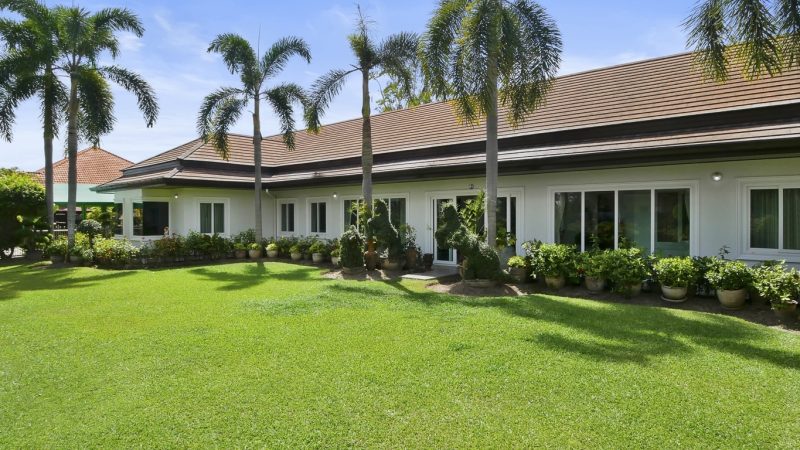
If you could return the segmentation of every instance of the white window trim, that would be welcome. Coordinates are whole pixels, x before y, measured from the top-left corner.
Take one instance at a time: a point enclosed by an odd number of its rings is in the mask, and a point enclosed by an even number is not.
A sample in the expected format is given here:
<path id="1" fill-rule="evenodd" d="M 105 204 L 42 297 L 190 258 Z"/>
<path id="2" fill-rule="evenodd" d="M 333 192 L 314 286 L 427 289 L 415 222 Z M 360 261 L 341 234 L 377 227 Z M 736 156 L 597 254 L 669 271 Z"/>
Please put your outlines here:
<path id="1" fill-rule="evenodd" d="M 117 202 L 115 198 L 114 205 L 115 207 L 117 203 L 122 205 L 122 233 L 114 233 L 114 238 L 119 240 L 125 238 L 126 220 L 127 215 L 126 213 L 127 205 L 128 203 L 126 199 L 122 199 Z M 116 230 L 116 214 L 114 218 L 115 222 L 114 226 Z"/>
<path id="2" fill-rule="evenodd" d="M 409 214 L 410 200 L 409 193 L 373 193 L 373 200 L 386 198 L 393 199 L 401 198 L 406 200 L 406 222 L 409 223 Z M 350 200 L 363 200 L 363 195 L 348 195 L 346 196 L 339 196 L 340 201 L 338 206 L 339 212 L 339 223 L 342 228 L 342 231 L 345 231 L 345 223 L 344 202 Z"/>
<path id="3" fill-rule="evenodd" d="M 288 237 L 297 235 L 298 231 L 298 200 L 295 198 L 280 198 L 275 201 L 276 207 L 276 212 L 275 216 L 276 220 L 275 228 L 276 232 L 276 236 L 288 236 Z M 281 206 L 284 204 L 294 204 L 294 231 L 281 231 Z"/>
<path id="4" fill-rule="evenodd" d="M 134 234 L 133 225 L 133 212 L 135 203 L 154 202 L 166 202 L 168 205 L 168 223 L 170 235 L 174 234 L 175 232 L 173 225 L 173 203 L 171 197 L 140 197 L 138 198 L 130 199 L 130 208 L 131 240 L 134 241 L 145 242 L 162 239 L 164 234 L 138 236 Z"/>
<path id="5" fill-rule="evenodd" d="M 194 213 L 192 222 L 193 224 L 193 230 L 200 230 L 200 203 L 212 203 L 212 232 L 204 234 L 211 235 L 215 234 L 213 219 L 214 216 L 213 211 L 213 203 L 220 203 L 224 204 L 224 224 L 225 232 L 216 234 L 226 237 L 230 236 L 230 198 L 212 197 L 196 197 L 194 200 Z"/>
<path id="6" fill-rule="evenodd" d="M 335 234 L 331 229 L 330 210 L 334 203 L 333 198 L 331 197 L 310 197 L 306 199 L 306 206 L 305 210 L 306 214 L 306 234 L 309 236 L 317 236 L 323 238 L 327 238 L 327 237 Z M 326 203 L 326 211 L 325 224 L 326 232 L 322 233 L 312 231 L 311 214 L 311 203 Z M 295 229 L 297 229 L 297 220 L 295 217 Z"/>
<path id="7" fill-rule="evenodd" d="M 690 212 L 689 216 L 690 236 L 689 245 L 690 255 L 695 256 L 699 255 L 700 243 L 700 228 L 699 219 L 700 207 L 699 180 L 672 180 L 668 181 L 637 182 L 571 185 L 552 185 L 547 187 L 547 236 L 542 242 L 555 243 L 555 193 L 560 192 L 574 192 L 615 191 L 615 212 L 614 237 L 615 249 L 618 245 L 618 231 L 619 223 L 618 192 L 632 190 L 649 190 L 651 194 L 651 246 L 648 250 L 652 252 L 655 247 L 655 201 L 654 196 L 655 190 L 668 189 L 689 189 L 690 197 Z M 581 230 L 582 236 L 585 229 L 585 195 L 581 195 Z M 582 239 L 581 247 L 585 246 L 585 239 Z"/>
<path id="8" fill-rule="evenodd" d="M 737 178 L 738 188 L 738 194 L 739 222 L 738 227 L 741 252 L 739 256 L 741 259 L 761 261 L 768 260 L 783 260 L 794 263 L 800 263 L 800 250 L 786 250 L 782 249 L 784 241 L 783 231 L 783 190 L 800 188 L 800 176 L 777 176 L 775 177 L 747 177 Z M 750 248 L 750 190 L 777 189 L 779 193 L 778 208 L 779 213 L 778 226 L 779 249 Z"/>
<path id="9" fill-rule="evenodd" d="M 474 189 L 470 190 L 461 190 L 429 191 L 425 193 L 426 228 L 424 235 L 424 242 L 420 243 L 425 253 L 435 253 L 435 240 L 433 227 L 434 223 L 433 210 L 433 202 L 434 198 L 466 196 L 475 196 L 480 193 L 480 189 Z M 527 238 L 525 220 L 525 187 L 509 187 L 507 188 L 498 188 L 498 197 L 516 197 L 517 214 L 516 253 L 522 254 L 522 244 Z M 449 262 L 435 261 L 435 265 L 452 266 L 457 265 L 457 262 Z"/>

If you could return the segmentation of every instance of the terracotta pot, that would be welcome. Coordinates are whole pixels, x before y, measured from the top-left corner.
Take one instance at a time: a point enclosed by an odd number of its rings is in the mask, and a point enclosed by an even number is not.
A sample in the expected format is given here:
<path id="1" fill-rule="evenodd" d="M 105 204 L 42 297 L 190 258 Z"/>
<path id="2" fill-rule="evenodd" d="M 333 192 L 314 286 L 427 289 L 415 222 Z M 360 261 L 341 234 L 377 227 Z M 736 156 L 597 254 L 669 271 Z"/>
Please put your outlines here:
<path id="1" fill-rule="evenodd" d="M 605 287 L 606 283 L 606 279 L 597 277 L 589 277 L 585 277 L 586 288 L 590 291 L 594 292 L 598 292 L 602 291 Z"/>
<path id="2" fill-rule="evenodd" d="M 332 256 L 331 259 L 331 263 L 335 266 L 339 266 L 340 261 L 340 257 L 336 256 Z"/>
<path id="3" fill-rule="evenodd" d="M 234 253 L 236 259 L 243 259 L 247 257 L 248 250 L 235 250 Z"/>
<path id="4" fill-rule="evenodd" d="M 262 255 L 262 251 L 260 250 L 250 250 L 249 249 L 248 254 L 251 259 L 260 259 Z"/>
<path id="5" fill-rule="evenodd" d="M 792 320 L 797 318 L 797 300 L 791 303 L 779 305 L 773 304 L 772 307 L 773 312 L 780 318 L 783 320 Z"/>
<path id="6" fill-rule="evenodd" d="M 553 277 L 549 276 L 545 276 L 545 282 L 548 288 L 556 290 L 560 289 L 564 287 L 566 283 L 566 279 L 563 275 L 561 276 Z"/>
<path id="7" fill-rule="evenodd" d="M 513 267 L 508 269 L 509 274 L 517 283 L 522 284 L 528 282 L 528 275 L 527 270 L 523 267 Z"/>
<path id="8" fill-rule="evenodd" d="M 747 299 L 747 289 L 727 290 L 717 289 L 716 291 L 718 299 L 724 308 L 736 310 L 743 308 Z"/>
<path id="9" fill-rule="evenodd" d="M 314 264 L 321 264 L 325 259 L 324 255 L 321 253 L 313 253 L 312 256 L 312 260 Z"/>
<path id="10" fill-rule="evenodd" d="M 375 250 L 375 242 L 371 238 L 368 242 L 368 250 L 364 254 L 365 265 L 367 270 L 375 270 L 378 266 L 380 259 L 378 254 Z"/>
<path id="11" fill-rule="evenodd" d="M 300 261 L 303 257 L 302 253 L 296 252 L 292 252 L 294 253 L 290 253 L 290 257 L 292 261 Z"/>
<path id="12" fill-rule="evenodd" d="M 468 280 L 461 280 L 467 287 L 474 288 L 484 289 L 489 288 L 495 286 L 495 281 L 486 279 L 472 279 Z"/>
<path id="13" fill-rule="evenodd" d="M 679 303 L 683 302 L 687 300 L 688 287 L 674 287 L 662 285 L 661 287 L 662 293 L 662 299 L 666 301 L 675 303 Z"/>
<path id="14" fill-rule="evenodd" d="M 406 250 L 406 259 L 405 263 L 407 269 L 412 270 L 416 270 L 418 256 L 418 252 L 415 248 L 411 248 Z"/>
<path id="15" fill-rule="evenodd" d="M 268 250 L 267 252 L 267 256 L 270 258 L 277 258 L 279 254 L 279 251 L 277 250 Z"/>
<path id="16" fill-rule="evenodd" d="M 387 259 L 383 264 L 382 266 L 384 270 L 392 271 L 396 271 L 400 270 L 402 264 L 398 261 L 391 261 Z"/>

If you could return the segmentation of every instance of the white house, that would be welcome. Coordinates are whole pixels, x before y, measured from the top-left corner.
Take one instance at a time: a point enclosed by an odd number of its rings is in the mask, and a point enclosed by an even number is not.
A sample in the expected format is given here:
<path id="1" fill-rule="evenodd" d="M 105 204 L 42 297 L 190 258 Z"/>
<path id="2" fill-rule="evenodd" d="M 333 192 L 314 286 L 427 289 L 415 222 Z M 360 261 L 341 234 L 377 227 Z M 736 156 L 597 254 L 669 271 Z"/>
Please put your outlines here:
<path id="1" fill-rule="evenodd" d="M 559 77 L 545 105 L 516 129 L 501 121 L 498 223 L 516 235 L 518 243 L 531 239 L 569 243 L 585 249 L 594 235 L 602 247 L 615 247 L 623 238 L 651 251 L 672 255 L 714 255 L 723 246 L 729 246 L 733 257 L 754 261 L 774 258 L 800 263 L 800 70 L 751 82 L 735 77 L 725 84 L 705 83 L 692 65 L 692 54 L 682 54 Z M 422 251 L 433 253 L 437 264 L 454 264 L 456 257 L 451 250 L 439 248 L 434 239 L 438 208 L 443 202 L 464 200 L 475 195 L 484 184 L 484 127 L 459 125 L 449 104 L 437 103 L 373 116 L 375 198 L 388 199 L 393 219 L 415 226 Z M 125 169 L 121 178 L 95 188 L 101 192 L 112 192 L 121 208 L 122 235 L 134 241 L 160 237 L 165 229 L 182 235 L 192 230 L 230 235 L 254 226 L 252 140 L 247 136 L 232 136 L 230 160 L 222 160 L 209 145 L 197 139 Z M 335 238 L 354 220 L 348 210 L 360 193 L 360 118 L 325 126 L 319 135 L 298 133 L 296 151 L 285 151 L 278 137 L 267 137 L 263 144 L 264 191 L 261 195 L 265 235 L 315 235 Z"/>

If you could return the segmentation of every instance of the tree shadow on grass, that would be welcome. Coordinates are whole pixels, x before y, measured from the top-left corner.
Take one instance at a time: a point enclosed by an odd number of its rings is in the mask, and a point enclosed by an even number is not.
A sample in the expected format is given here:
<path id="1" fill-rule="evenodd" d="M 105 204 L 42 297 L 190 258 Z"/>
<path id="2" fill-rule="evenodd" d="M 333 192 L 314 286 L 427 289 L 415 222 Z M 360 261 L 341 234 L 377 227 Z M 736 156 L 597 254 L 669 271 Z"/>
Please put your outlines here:
<path id="1" fill-rule="evenodd" d="M 571 353 L 593 360 L 647 365 L 664 356 L 689 354 L 699 346 L 753 360 L 766 362 L 782 368 L 800 370 L 800 350 L 789 351 L 774 347 L 774 336 L 769 329 L 756 326 L 744 326 L 740 321 L 726 316 L 704 313 L 679 313 L 663 308 L 601 303 L 577 299 L 569 300 L 540 295 L 517 297 L 460 297 L 430 292 L 417 292 L 396 281 L 380 283 L 398 290 L 401 299 L 434 307 L 443 304 L 458 304 L 466 307 L 495 309 L 516 317 L 555 324 L 565 329 L 565 333 L 551 332 L 533 334 L 524 340 L 560 352 Z M 363 287 L 335 286 L 338 289 L 377 295 L 386 295 L 385 289 Z"/>
<path id="2" fill-rule="evenodd" d="M 98 271 L 96 275 L 86 276 L 76 276 L 75 272 L 80 269 L 70 268 L 59 268 L 39 267 L 35 264 L 26 264 L 10 270 L 4 270 L 0 276 L 0 301 L 8 300 L 19 297 L 22 292 L 47 291 L 47 290 L 58 291 L 101 285 L 105 281 L 120 279 L 131 275 L 135 272 L 127 271 Z"/>
<path id="3" fill-rule="evenodd" d="M 220 270 L 216 270 L 208 267 L 200 267 L 189 270 L 189 273 L 203 278 L 208 281 L 224 283 L 216 289 L 222 291 L 234 291 L 246 289 L 257 286 L 271 280 L 294 281 L 307 281 L 316 277 L 321 269 L 313 266 L 294 267 L 290 270 L 270 270 L 264 262 L 259 261 L 255 263 L 246 265 L 241 272 L 232 272 Z"/>

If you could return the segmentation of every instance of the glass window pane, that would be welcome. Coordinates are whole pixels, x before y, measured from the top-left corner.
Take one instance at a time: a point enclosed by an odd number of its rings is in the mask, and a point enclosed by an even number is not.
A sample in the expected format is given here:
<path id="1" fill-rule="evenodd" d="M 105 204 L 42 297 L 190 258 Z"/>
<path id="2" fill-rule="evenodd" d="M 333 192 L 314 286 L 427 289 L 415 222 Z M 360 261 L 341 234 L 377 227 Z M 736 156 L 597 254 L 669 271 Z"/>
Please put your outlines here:
<path id="1" fill-rule="evenodd" d="M 447 261 L 451 262 L 454 261 L 454 256 L 453 249 L 439 244 L 437 240 L 436 251 L 436 261 Z M 439 222 L 442 218 L 442 213 L 443 207 L 451 201 L 448 199 L 435 199 L 435 205 L 437 216 L 437 230 L 438 228 Z"/>
<path id="2" fill-rule="evenodd" d="M 406 223 L 406 198 L 392 198 L 389 203 L 390 209 L 390 219 L 392 223 L 395 227 L 399 227 L 401 225 Z"/>
<path id="3" fill-rule="evenodd" d="M 507 216 L 508 208 L 508 197 L 498 197 L 496 205 L 496 226 L 497 234 L 500 235 L 508 232 Z"/>
<path id="4" fill-rule="evenodd" d="M 779 193 L 778 189 L 761 189 L 750 191 L 750 248 L 778 249 L 778 236 L 779 224 L 778 220 L 779 208 Z"/>
<path id="5" fill-rule="evenodd" d="M 287 220 L 287 204 L 281 204 L 280 207 L 280 221 L 281 219 L 280 231 L 285 232 L 286 232 L 288 227 Z"/>
<path id="6" fill-rule="evenodd" d="M 294 203 L 289 203 L 291 204 L 287 204 L 288 226 L 287 231 L 290 232 L 294 232 L 295 230 L 295 207 Z"/>
<path id="7" fill-rule="evenodd" d="M 516 204 L 516 197 L 511 197 L 510 199 L 511 209 L 510 213 L 511 217 L 511 232 L 515 237 L 517 233 L 517 223 L 516 215 L 517 217 Z"/>
<path id="8" fill-rule="evenodd" d="M 153 236 L 164 235 L 169 226 L 169 204 L 166 202 L 143 202 L 143 231 L 145 236 Z"/>
<path id="9" fill-rule="evenodd" d="M 555 242 L 561 244 L 576 245 L 579 249 L 582 237 L 581 224 L 581 193 L 577 192 L 568 193 L 564 192 L 555 194 Z"/>
<path id="10" fill-rule="evenodd" d="M 212 205 L 209 203 L 200 203 L 200 233 L 212 233 L 211 220 L 211 213 Z"/>
<path id="11" fill-rule="evenodd" d="M 640 190 L 636 191 L 618 191 L 619 219 L 618 218 L 619 241 L 620 247 L 626 241 L 629 246 L 638 247 L 650 253 L 651 241 L 651 190 Z"/>
<path id="12" fill-rule="evenodd" d="M 614 233 L 615 211 L 614 198 L 615 196 L 613 191 L 602 192 L 585 192 L 585 224 L 584 237 L 586 250 L 590 249 L 596 242 L 600 249 L 612 249 L 614 246 Z"/>
<path id="13" fill-rule="evenodd" d="M 214 203 L 214 233 L 225 233 L 224 216 L 225 216 L 224 209 L 224 204 L 220 203 Z"/>
<path id="14" fill-rule="evenodd" d="M 347 230 L 351 226 L 357 226 L 358 222 L 358 213 L 355 200 L 343 200 L 344 216 L 344 229 Z"/>
<path id="15" fill-rule="evenodd" d="M 688 256 L 690 252 L 690 194 L 689 189 L 668 189 L 655 191 L 656 208 L 655 212 L 656 222 L 656 244 L 655 253 L 665 256 Z"/>
<path id="16" fill-rule="evenodd" d="M 133 234 L 136 236 L 144 236 L 143 221 L 143 212 L 144 212 L 142 203 L 133 203 Z"/>
<path id="17" fill-rule="evenodd" d="M 115 219 L 114 233 L 117 235 L 123 234 L 123 204 L 119 203 L 115 203 L 114 207 Z"/>
<path id="18" fill-rule="evenodd" d="M 784 243 L 784 249 L 791 250 L 800 250 L 800 188 L 794 188 L 783 190 L 783 205 Z"/>
<path id="19" fill-rule="evenodd" d="M 318 231 L 318 222 L 317 207 L 318 203 L 311 203 L 311 216 L 310 220 L 311 224 L 311 232 L 317 233 Z"/>
<path id="20" fill-rule="evenodd" d="M 318 203 L 318 224 L 319 222 L 318 228 L 320 233 L 326 233 L 326 204 L 326 202 Z"/>

